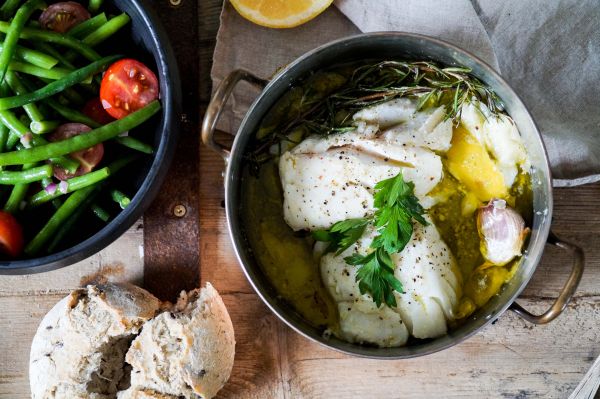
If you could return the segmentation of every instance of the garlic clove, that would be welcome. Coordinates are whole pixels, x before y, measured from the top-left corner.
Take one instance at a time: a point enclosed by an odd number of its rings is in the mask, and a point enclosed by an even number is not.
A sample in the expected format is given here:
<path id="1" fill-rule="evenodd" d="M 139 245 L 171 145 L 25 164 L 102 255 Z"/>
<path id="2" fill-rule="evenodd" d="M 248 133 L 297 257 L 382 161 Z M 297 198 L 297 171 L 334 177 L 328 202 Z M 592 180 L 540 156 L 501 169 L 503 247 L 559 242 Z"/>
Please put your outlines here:
<path id="1" fill-rule="evenodd" d="M 521 250 L 529 229 L 525 227 L 525 223 L 521 215 L 512 208 L 507 205 L 505 200 L 497 199 L 492 199 L 486 206 L 479 208 L 477 216 L 477 227 L 481 239 L 480 248 L 483 255 L 486 260 L 491 263 L 498 266 L 504 266 L 516 257 L 521 255 Z"/>

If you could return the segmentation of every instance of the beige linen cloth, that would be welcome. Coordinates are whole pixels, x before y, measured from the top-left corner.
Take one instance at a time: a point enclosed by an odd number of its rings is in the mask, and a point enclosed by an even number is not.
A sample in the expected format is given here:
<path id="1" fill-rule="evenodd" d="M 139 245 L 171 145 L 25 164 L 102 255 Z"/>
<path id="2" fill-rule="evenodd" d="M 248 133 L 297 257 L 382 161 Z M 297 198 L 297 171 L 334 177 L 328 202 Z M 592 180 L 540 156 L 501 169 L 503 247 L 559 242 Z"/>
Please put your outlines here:
<path id="1" fill-rule="evenodd" d="M 402 31 L 425 34 L 446 40 L 475 54 L 497 69 L 521 97 L 532 113 L 543 135 L 548 152 L 556 186 L 571 186 L 600 180 L 600 3 L 596 0 L 337 0 L 334 5 L 309 23 L 293 29 L 278 30 L 260 27 L 240 17 L 227 0 L 223 8 L 211 74 L 214 88 L 228 73 L 237 68 L 244 68 L 263 78 L 269 79 L 276 71 L 307 51 L 335 39 L 364 32 L 385 31 Z M 218 127 L 233 134 L 259 91 L 242 83 L 235 92 Z"/>

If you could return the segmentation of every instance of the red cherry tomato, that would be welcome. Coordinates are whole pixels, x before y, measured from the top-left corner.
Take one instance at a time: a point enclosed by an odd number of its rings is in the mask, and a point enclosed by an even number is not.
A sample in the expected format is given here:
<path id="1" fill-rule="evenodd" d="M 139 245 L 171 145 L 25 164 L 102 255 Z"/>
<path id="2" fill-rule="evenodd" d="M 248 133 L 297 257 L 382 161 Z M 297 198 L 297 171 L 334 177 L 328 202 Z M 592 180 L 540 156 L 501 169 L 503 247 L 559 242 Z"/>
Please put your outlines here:
<path id="1" fill-rule="evenodd" d="M 83 6 L 76 2 L 70 1 L 65 2 L 61 2 L 50 5 L 49 7 L 45 9 L 39 18 L 40 25 L 46 29 L 61 33 L 65 33 L 78 24 L 91 18 L 90 14 Z"/>
<path id="2" fill-rule="evenodd" d="M 82 111 L 84 114 L 92 119 L 96 122 L 102 125 L 105 125 L 116 120 L 110 115 L 109 115 L 103 107 L 99 98 L 93 98 L 86 103 Z"/>
<path id="3" fill-rule="evenodd" d="M 105 110 L 114 118 L 120 119 L 128 115 L 133 112 L 142 108 L 159 97 L 159 88 L 158 81 L 154 73 L 150 69 L 140 62 L 132 59 L 124 59 L 114 63 L 109 67 L 104 76 L 101 84 L 100 93 L 100 99 Z"/>
<path id="4" fill-rule="evenodd" d="M 0 210 L 0 252 L 6 254 L 14 258 L 20 255 L 23 249 L 24 244 L 22 228 L 16 219 L 9 213 Z"/>
<path id="5" fill-rule="evenodd" d="M 66 170 L 58 166 L 54 165 L 54 175 L 57 179 L 64 180 L 77 176 L 79 176 L 90 172 L 99 164 L 103 157 L 104 153 L 104 147 L 102 143 L 100 143 L 92 147 L 68 154 L 73 158 L 79 161 L 80 165 L 75 173 L 70 173 Z M 92 130 L 91 128 L 86 125 L 78 123 L 68 123 L 60 126 L 52 133 L 48 137 L 49 141 L 61 141 L 80 134 L 84 134 Z"/>

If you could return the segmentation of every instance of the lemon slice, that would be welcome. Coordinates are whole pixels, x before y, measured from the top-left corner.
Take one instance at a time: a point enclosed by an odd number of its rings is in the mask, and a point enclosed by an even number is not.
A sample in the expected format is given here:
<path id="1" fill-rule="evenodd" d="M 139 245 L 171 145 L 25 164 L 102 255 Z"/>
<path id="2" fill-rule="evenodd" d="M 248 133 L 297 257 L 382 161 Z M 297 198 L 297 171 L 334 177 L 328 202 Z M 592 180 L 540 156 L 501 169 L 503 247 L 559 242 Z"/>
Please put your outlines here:
<path id="1" fill-rule="evenodd" d="M 314 18 L 330 6 L 333 0 L 229 0 L 235 9 L 245 18 L 259 25 L 272 28 L 289 28 L 297 26 L 309 21 Z"/>

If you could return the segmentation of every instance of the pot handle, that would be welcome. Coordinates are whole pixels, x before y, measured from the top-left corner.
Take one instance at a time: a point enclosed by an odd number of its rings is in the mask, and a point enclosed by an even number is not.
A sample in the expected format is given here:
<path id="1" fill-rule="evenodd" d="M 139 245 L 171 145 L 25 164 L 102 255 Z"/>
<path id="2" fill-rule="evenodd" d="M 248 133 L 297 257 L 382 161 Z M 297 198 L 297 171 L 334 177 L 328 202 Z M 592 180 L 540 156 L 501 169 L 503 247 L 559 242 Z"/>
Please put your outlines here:
<path id="1" fill-rule="evenodd" d="M 201 129 L 201 136 L 203 143 L 221 155 L 226 162 L 228 161 L 230 154 L 229 148 L 215 141 L 214 136 L 216 126 L 225 105 L 238 82 L 243 80 L 257 86 L 262 89 L 266 86 L 267 81 L 257 77 L 251 73 L 242 69 L 232 71 L 225 79 L 223 79 L 217 88 L 209 104 L 205 113 Z"/>
<path id="2" fill-rule="evenodd" d="M 583 273 L 585 260 L 583 250 L 578 246 L 561 240 L 552 233 L 550 233 L 547 243 L 570 252 L 573 256 L 573 266 L 569 277 L 559 295 L 551 307 L 544 313 L 540 315 L 535 315 L 526 310 L 517 303 L 513 303 L 510 308 L 522 318 L 534 324 L 546 324 L 553 320 L 563 312 L 577 289 Z"/>

